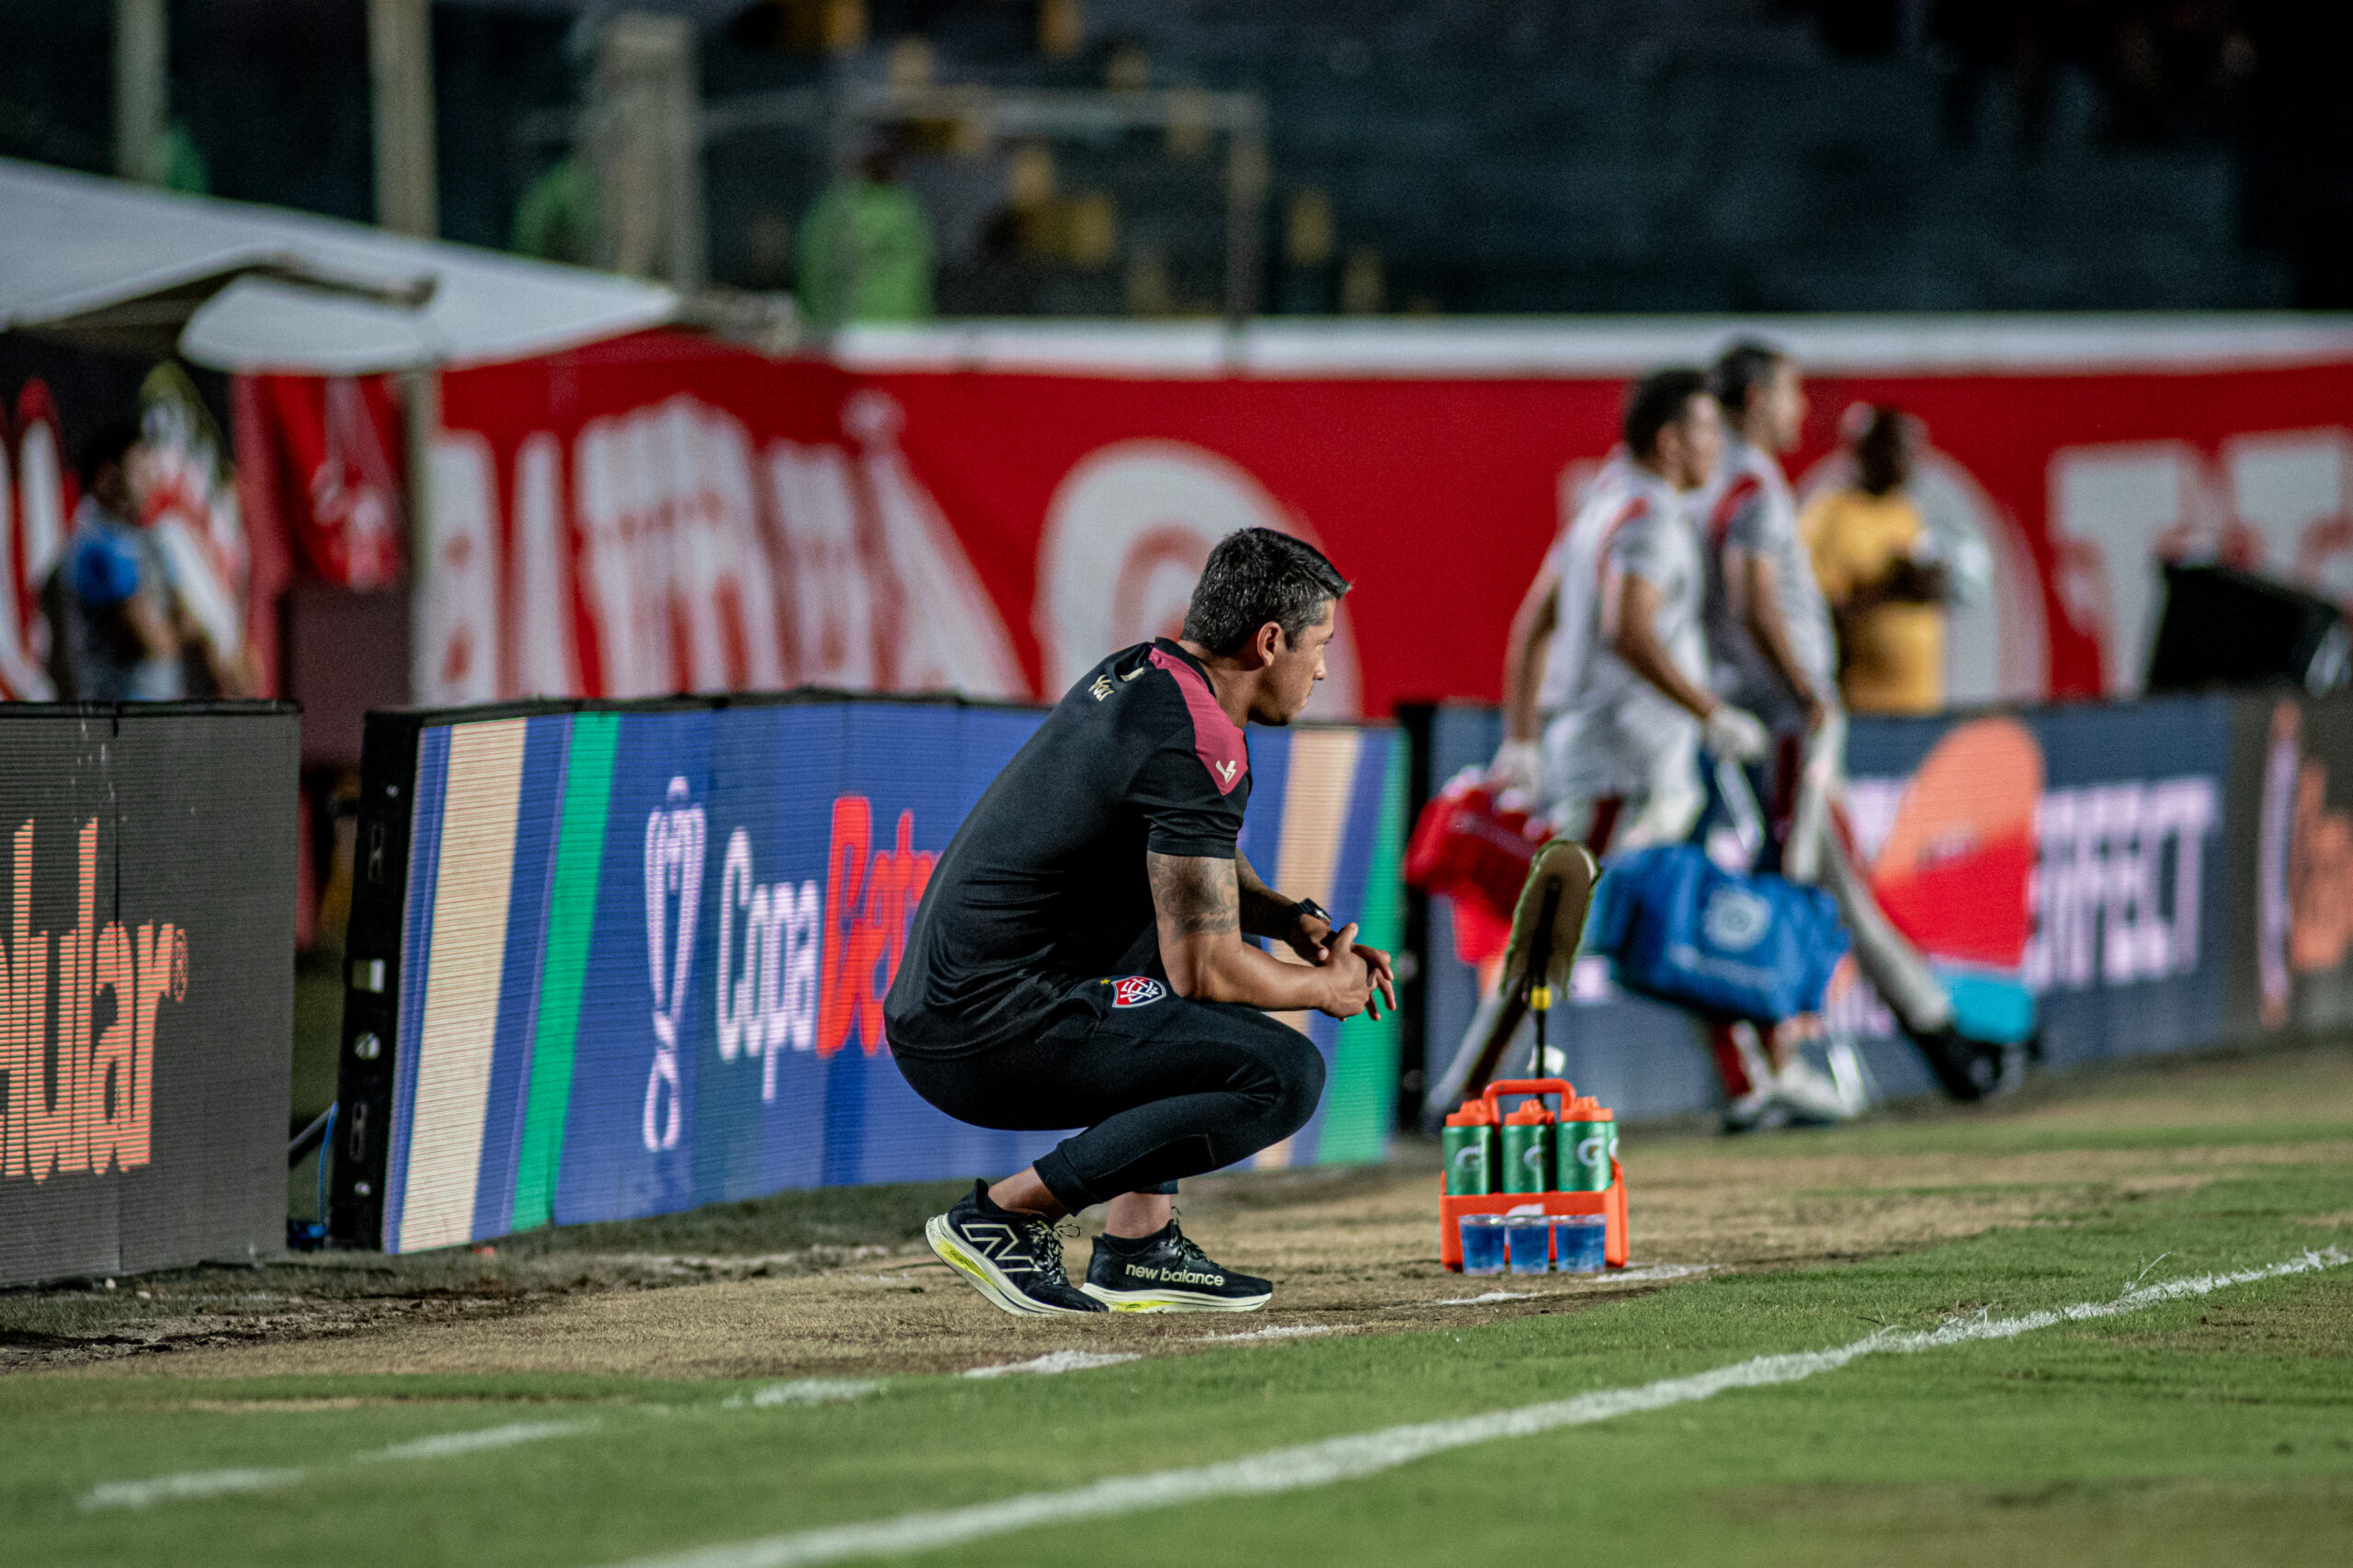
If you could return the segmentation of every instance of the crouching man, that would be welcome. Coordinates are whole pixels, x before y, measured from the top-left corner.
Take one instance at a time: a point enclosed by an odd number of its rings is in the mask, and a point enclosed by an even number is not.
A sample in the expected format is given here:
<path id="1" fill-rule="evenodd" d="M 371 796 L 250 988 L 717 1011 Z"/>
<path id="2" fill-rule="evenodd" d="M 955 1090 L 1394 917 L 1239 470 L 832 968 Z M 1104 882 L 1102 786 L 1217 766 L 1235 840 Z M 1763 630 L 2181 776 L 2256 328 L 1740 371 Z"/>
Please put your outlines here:
<path id="1" fill-rule="evenodd" d="M 1313 903 L 1268 890 L 1237 849 L 1251 778 L 1245 722 L 1290 723 L 1324 675 L 1324 655 L 1347 582 L 1314 549 L 1272 529 L 1229 534 L 1210 554 L 1179 637 L 1125 648 L 1083 676 L 984 793 L 933 869 L 885 1005 L 886 1033 L 902 1073 L 917 1095 L 961 1121 L 1005 1131 L 1084 1128 L 1022 1172 L 975 1190 L 926 1226 L 933 1250 L 1008 1313 L 1257 1309 L 1270 1298 L 1271 1283 L 1222 1268 L 1181 1233 L 1171 1205 L 1177 1180 L 1241 1161 L 1299 1131 L 1316 1108 L 1325 1072 L 1314 1045 L 1266 1012 L 1315 1009 L 1341 1018 L 1394 1003 L 1392 962 Z M 1082 1285 L 1069 1283 L 1054 1221 L 1100 1203 L 1106 1220 Z M 1279 960 L 1246 937 L 1280 940 L 1300 961 Z"/>

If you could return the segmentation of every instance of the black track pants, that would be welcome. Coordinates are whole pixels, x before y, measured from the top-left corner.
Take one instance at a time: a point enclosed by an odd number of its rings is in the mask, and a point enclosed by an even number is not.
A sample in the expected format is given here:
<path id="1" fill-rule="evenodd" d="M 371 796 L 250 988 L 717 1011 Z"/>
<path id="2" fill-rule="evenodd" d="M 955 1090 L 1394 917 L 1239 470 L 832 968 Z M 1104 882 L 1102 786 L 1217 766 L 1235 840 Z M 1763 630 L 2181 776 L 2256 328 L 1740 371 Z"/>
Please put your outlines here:
<path id="1" fill-rule="evenodd" d="M 1126 1192 L 1172 1189 L 1175 1180 L 1233 1165 L 1288 1137 L 1306 1123 L 1319 1101 L 1326 1071 L 1319 1051 L 1302 1034 L 1250 1007 L 1183 999 L 1150 976 L 1131 976 L 1088 983 L 1071 993 L 1067 1011 L 1037 1038 L 953 1058 L 899 1056 L 900 1071 L 921 1098 L 961 1121 L 991 1129 L 1022 1131 L 1085 1127 L 1038 1161 L 1037 1173 L 1059 1202 L 1073 1212 Z"/>

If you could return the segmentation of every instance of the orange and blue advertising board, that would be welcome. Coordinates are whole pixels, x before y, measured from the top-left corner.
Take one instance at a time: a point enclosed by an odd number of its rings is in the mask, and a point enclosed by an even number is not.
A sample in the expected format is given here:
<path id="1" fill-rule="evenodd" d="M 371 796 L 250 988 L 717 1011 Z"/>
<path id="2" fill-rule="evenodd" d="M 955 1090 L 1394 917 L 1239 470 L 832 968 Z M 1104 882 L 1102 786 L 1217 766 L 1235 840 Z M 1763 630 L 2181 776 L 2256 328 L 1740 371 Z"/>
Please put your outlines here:
<path id="1" fill-rule="evenodd" d="M 2321 805 L 2326 758 L 2261 759 L 2291 744 L 2276 734 L 2325 738 L 2353 773 L 2353 704 L 2217 694 L 1904 718 L 1856 717 L 1848 731 L 1847 821 L 1881 907 L 1956 994 L 1985 1016 L 2029 1020 L 2052 1064 L 2209 1046 L 2257 1033 L 2253 933 L 2278 929 L 2269 1015 L 2353 1018 L 2353 977 L 2340 1004 L 2325 1000 L 2353 940 L 2353 891 L 2331 903 L 2329 868 L 2343 862 L 2345 888 L 2353 886 L 2353 812 Z M 1689 1017 L 1620 989 L 1603 959 L 1585 958 L 1558 1044 L 1566 1072 L 1628 1116 L 1677 1116 L 1715 1102 L 1714 1075 Z M 1900 1096 L 1933 1088 L 1924 1068 L 1849 958 L 1832 982 L 1826 1017 L 1855 1039 L 1884 1091 Z M 1445 900 L 1433 900 L 1427 947 L 1428 1050 L 1449 1051 L 1467 1023 L 1475 982 L 1455 946 Z M 1499 722 L 1489 709 L 1438 709 L 1430 736 L 1434 778 L 1492 756 Z M 2255 871 L 2265 767 L 2302 776 L 2268 832 L 2278 913 L 2267 927 L 2258 921 Z M 2346 935 L 2333 949 L 2321 939 L 2335 919 Z"/>

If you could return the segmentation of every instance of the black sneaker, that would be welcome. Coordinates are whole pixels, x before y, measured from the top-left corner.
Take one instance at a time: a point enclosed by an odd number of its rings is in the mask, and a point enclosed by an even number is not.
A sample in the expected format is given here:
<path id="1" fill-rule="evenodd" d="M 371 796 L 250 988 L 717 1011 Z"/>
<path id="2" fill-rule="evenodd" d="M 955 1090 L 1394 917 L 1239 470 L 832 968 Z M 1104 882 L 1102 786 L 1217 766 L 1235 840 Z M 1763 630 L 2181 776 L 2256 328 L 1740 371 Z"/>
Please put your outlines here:
<path id="1" fill-rule="evenodd" d="M 976 1181 L 973 1192 L 926 1224 L 926 1240 L 938 1256 L 966 1277 L 983 1295 L 1006 1312 L 1017 1315 L 1102 1312 L 1108 1308 L 1069 1283 L 1063 1264 L 1062 1243 L 1053 1222 L 1039 1216 L 1003 1210 L 988 1200 L 986 1182 Z"/>
<path id="2" fill-rule="evenodd" d="M 1907 1031 L 1946 1094 L 1956 1101 L 1972 1102 L 2014 1091 L 2023 1084 L 2029 1052 L 2025 1047 L 1998 1045 L 1968 1039 L 1949 1024 L 1934 1031 Z"/>
<path id="3" fill-rule="evenodd" d="M 1183 1235 L 1175 1218 L 1155 1235 L 1129 1242 L 1105 1234 L 1097 1237 L 1083 1290 L 1115 1312 L 1247 1312 L 1263 1307 L 1271 1297 L 1271 1281 L 1237 1273 L 1212 1263 L 1197 1244 Z"/>

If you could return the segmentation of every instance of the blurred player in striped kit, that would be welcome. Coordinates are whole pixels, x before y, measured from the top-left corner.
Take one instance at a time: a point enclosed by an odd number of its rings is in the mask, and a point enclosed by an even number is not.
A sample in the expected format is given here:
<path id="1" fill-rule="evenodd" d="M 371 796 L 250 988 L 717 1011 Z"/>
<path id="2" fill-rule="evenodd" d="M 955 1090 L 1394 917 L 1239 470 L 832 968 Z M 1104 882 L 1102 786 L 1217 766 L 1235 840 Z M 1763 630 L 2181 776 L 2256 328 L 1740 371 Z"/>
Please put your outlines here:
<path id="1" fill-rule="evenodd" d="M 1769 345 L 1745 340 L 1722 354 L 1710 379 L 1726 426 L 1724 457 L 1699 501 L 1707 579 L 1703 620 L 1711 687 L 1724 701 L 1756 713 L 1772 731 L 1772 751 L 1749 772 L 1769 829 L 1760 867 L 1827 889 L 1838 902 L 1859 966 L 1924 1054 L 1942 1086 L 1956 1098 L 1974 1099 L 2017 1075 L 2002 1051 L 1965 1040 L 1954 1030 L 1951 998 L 1919 954 L 1881 912 L 1843 819 L 1845 718 L 1836 697 L 1837 648 L 1831 616 L 1815 577 L 1779 456 L 1797 446 L 1808 407 L 1801 375 L 1790 357 Z M 1725 1120 L 1735 1131 L 1784 1119 L 1816 1121 L 1844 1119 L 1862 1110 L 1859 1078 L 1824 1073 L 1779 1040 L 1759 1041 L 1751 1025 L 1719 1027 L 1713 1043 L 1731 1098 Z"/>
<path id="2" fill-rule="evenodd" d="M 1706 807 L 1699 754 L 1739 763 L 1765 758 L 1767 727 L 1735 699 L 1711 689 L 1702 620 L 1707 562 L 1692 505 L 1719 468 L 1723 424 L 1704 371 L 1674 367 L 1651 373 L 1630 389 L 1622 426 L 1623 448 L 1608 461 L 1525 597 L 1508 639 L 1505 684 L 1506 738 L 1489 771 L 1497 784 L 1528 791 L 1562 834 L 1574 837 L 1597 856 L 1688 839 Z M 1728 1098 L 1749 1095 L 1756 1088 L 1728 1040 L 1720 1040 L 1719 1063 Z M 1449 1075 L 1461 1071 L 1504 1006 L 1499 995 L 1487 997 Z"/>
<path id="3" fill-rule="evenodd" d="M 1596 478 L 1577 515 L 1554 544 L 1516 617 L 1508 639 L 1505 681 L 1506 739 L 1490 771 L 1498 782 L 1533 794 L 1553 824 L 1599 855 L 1686 838 L 1705 807 L 1697 753 L 1746 759 L 1764 756 L 1767 733 L 1755 716 L 1711 691 L 1701 622 L 1705 566 L 1692 518 L 1691 500 L 1715 472 L 1722 444 L 1722 423 L 1702 371 L 1677 367 L 1654 372 L 1631 388 L 1622 426 L 1624 446 Z"/>

